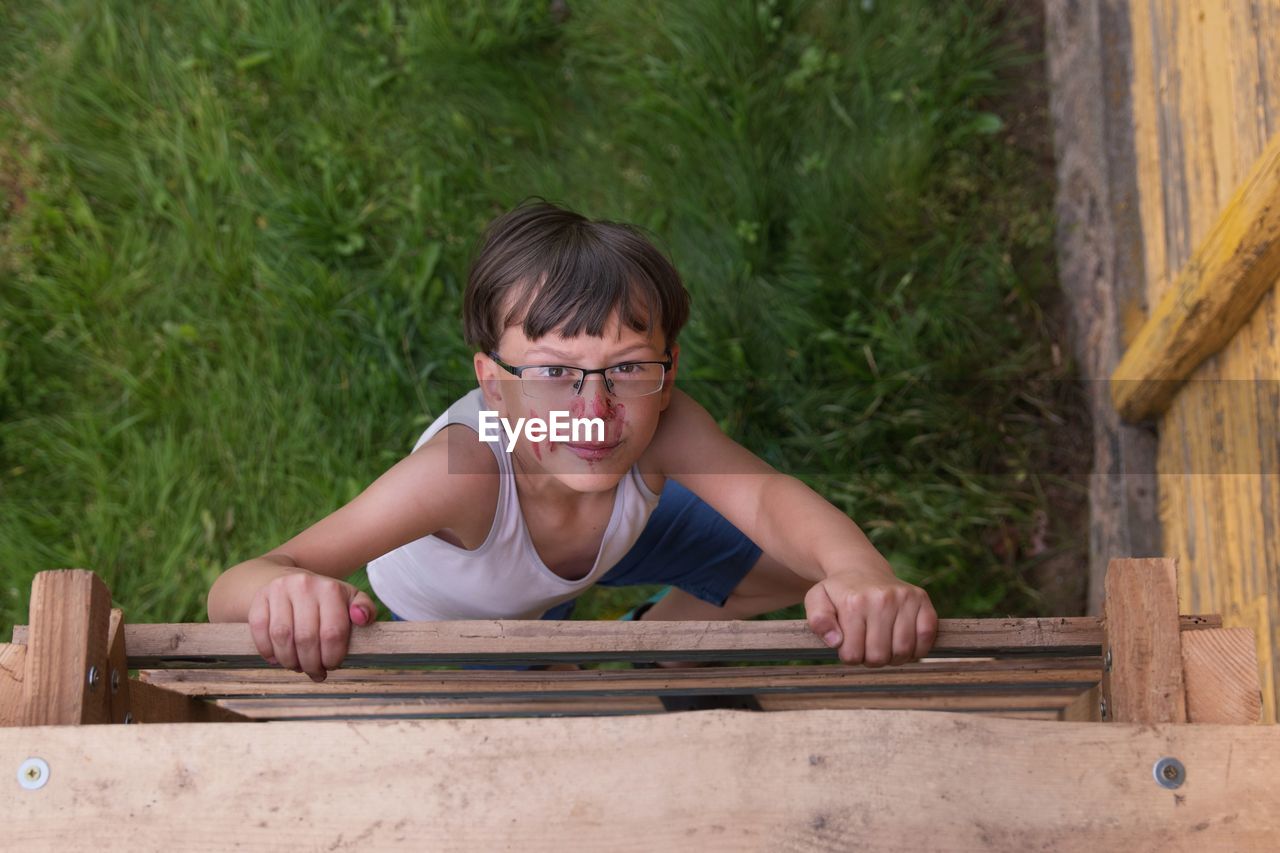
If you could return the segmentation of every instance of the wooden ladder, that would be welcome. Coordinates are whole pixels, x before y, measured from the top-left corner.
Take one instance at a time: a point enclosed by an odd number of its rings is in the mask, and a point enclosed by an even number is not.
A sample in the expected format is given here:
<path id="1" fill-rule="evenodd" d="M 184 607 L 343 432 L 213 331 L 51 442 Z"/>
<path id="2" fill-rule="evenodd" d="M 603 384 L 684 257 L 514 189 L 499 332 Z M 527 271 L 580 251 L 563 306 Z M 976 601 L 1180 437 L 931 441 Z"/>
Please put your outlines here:
<path id="1" fill-rule="evenodd" d="M 1280 728 L 1258 722 L 1261 703 L 1253 633 L 1210 615 L 1178 615 L 1174 560 L 1117 558 L 1109 566 L 1103 617 L 941 620 L 935 648 L 921 662 L 876 668 L 843 665 L 801 620 L 631 622 L 526 620 L 380 623 L 353 628 L 348 657 L 324 682 L 264 664 L 244 624 L 126 624 L 100 577 L 82 569 L 41 572 L 33 581 L 29 619 L 0 650 L 0 745 L 5 845 L 147 849 L 285 845 L 481 849 L 788 849 L 824 848 L 928 849 L 1278 849 L 1280 829 Z M 483 670 L 423 669 L 461 663 L 635 662 L 680 659 L 717 664 L 687 669 Z M 752 694 L 764 711 L 665 712 L 660 696 Z"/>

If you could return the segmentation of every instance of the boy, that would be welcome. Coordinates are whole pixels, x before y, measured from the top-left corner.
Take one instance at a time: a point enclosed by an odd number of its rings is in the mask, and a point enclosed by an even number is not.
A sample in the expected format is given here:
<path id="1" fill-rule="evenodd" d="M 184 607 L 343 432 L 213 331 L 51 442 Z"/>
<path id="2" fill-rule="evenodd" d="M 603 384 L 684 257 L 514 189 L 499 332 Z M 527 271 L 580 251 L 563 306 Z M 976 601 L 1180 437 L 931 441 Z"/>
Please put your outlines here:
<path id="1" fill-rule="evenodd" d="M 412 452 L 345 506 L 265 555 L 234 566 L 216 580 L 208 597 L 210 621 L 247 621 L 263 658 L 321 681 L 346 655 L 351 624 L 370 625 L 376 612 L 370 598 L 342 580 L 367 562 L 370 583 L 396 619 L 567 618 L 575 597 L 592 584 L 668 583 L 679 587 L 642 613 L 655 620 L 747 618 L 804 600 L 808 624 L 846 663 L 899 664 L 925 655 L 936 637 L 937 615 L 924 590 L 901 581 L 852 520 L 794 477 L 781 474 L 723 434 L 711 415 L 675 386 L 679 363 L 678 333 L 688 318 L 689 298 L 676 269 L 630 225 L 596 221 L 540 201 L 519 206 L 491 223 L 470 273 L 464 301 L 464 328 L 478 383 L 425 431 Z M 595 437 L 549 435 L 547 429 L 520 428 L 568 415 L 598 429 Z M 492 442 L 491 424 L 504 424 Z"/>

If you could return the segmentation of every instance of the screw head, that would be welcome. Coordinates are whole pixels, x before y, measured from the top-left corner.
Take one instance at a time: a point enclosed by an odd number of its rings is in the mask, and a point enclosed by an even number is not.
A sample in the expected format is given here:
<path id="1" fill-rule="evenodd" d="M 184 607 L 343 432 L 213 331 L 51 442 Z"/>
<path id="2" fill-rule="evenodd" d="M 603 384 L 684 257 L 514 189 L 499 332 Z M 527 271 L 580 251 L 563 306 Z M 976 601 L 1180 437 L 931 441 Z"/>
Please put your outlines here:
<path id="1" fill-rule="evenodd" d="M 43 787 L 47 783 L 49 776 L 49 766 L 44 760 L 37 757 L 31 757 L 22 762 L 17 773 L 17 779 L 22 788 L 29 790 L 36 790 Z"/>
<path id="2" fill-rule="evenodd" d="M 112 669 L 110 682 L 111 686 L 111 691 L 113 694 L 118 693 L 120 680 L 119 670 L 115 669 Z"/>
<path id="3" fill-rule="evenodd" d="M 1112 650 L 1108 647 L 1104 656 L 1104 669 L 1106 672 L 1110 672 L 1112 668 Z"/>
<path id="4" fill-rule="evenodd" d="M 1107 719 L 1107 703 L 1105 698 L 1101 698 L 1099 703 L 1099 707 L 1100 715 L 1102 719 Z"/>
<path id="5" fill-rule="evenodd" d="M 132 713 L 133 712 L 126 712 L 124 719 L 124 724 L 130 724 L 134 723 L 134 719 Z"/>
<path id="6" fill-rule="evenodd" d="M 1185 780 L 1186 774 L 1185 768 L 1179 760 L 1173 757 L 1165 757 L 1158 760 L 1153 767 L 1153 775 L 1157 783 L 1163 787 L 1170 789 L 1175 789 L 1181 786 Z"/>
<path id="7" fill-rule="evenodd" d="M 96 666 L 91 666 L 88 671 L 87 680 L 90 690 L 96 690 L 101 680 L 100 672 Z"/>

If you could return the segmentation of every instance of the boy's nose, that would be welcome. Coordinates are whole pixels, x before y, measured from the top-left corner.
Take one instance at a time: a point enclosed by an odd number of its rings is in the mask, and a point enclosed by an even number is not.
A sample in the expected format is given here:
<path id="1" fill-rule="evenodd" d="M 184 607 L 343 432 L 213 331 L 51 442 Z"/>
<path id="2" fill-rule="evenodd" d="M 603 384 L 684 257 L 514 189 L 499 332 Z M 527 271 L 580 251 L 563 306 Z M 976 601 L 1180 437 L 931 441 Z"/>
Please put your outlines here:
<path id="1" fill-rule="evenodd" d="M 584 401 L 584 407 L 588 417 L 606 417 L 610 412 L 611 407 L 606 383 L 604 377 L 597 375 L 588 376 L 584 379 L 583 386 L 580 393 Z"/>

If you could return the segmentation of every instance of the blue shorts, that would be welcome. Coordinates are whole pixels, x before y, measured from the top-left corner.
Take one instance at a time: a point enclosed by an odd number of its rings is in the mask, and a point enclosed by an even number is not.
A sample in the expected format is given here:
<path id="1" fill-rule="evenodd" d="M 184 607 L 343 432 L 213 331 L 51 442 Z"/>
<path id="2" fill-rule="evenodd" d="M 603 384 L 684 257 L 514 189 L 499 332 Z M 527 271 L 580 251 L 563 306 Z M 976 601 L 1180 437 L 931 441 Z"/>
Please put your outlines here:
<path id="1" fill-rule="evenodd" d="M 625 556 L 596 582 L 604 587 L 649 584 L 665 584 L 677 587 L 715 606 L 722 606 L 761 555 L 762 549 L 703 500 L 673 479 L 667 478 L 657 505 L 637 541 Z M 555 606 L 542 615 L 541 619 L 569 619 L 577 599 L 570 599 Z M 393 612 L 392 621 L 405 621 Z"/>

